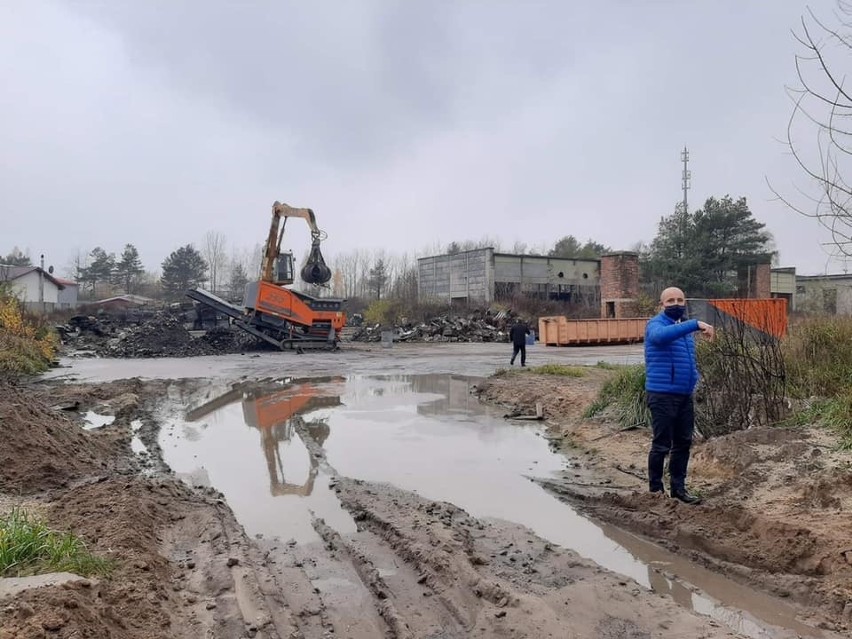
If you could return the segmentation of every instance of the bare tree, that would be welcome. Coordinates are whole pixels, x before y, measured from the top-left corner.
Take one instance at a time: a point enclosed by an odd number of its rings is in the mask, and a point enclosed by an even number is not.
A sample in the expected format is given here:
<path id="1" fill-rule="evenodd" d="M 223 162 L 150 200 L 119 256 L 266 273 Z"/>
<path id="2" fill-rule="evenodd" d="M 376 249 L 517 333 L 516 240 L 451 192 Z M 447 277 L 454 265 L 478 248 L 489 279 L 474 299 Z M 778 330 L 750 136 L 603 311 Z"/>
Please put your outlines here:
<path id="1" fill-rule="evenodd" d="M 222 233 L 215 231 L 208 231 L 204 237 L 202 247 L 202 254 L 209 267 L 208 276 L 211 290 L 215 293 L 224 278 L 227 266 L 226 245 L 226 238 Z"/>
<path id="2" fill-rule="evenodd" d="M 76 282 L 79 282 L 89 264 L 89 251 L 78 249 L 76 253 L 65 267 L 63 271 L 66 276 L 72 279 Z"/>
<path id="3" fill-rule="evenodd" d="M 358 271 L 358 253 L 336 254 L 331 262 L 335 280 L 335 286 L 336 294 L 347 298 L 351 298 L 357 295 L 356 286 Z"/>
<path id="4" fill-rule="evenodd" d="M 418 297 L 417 277 L 418 277 L 416 258 L 410 254 L 407 253 L 400 256 L 395 276 L 391 284 L 391 294 L 397 298 L 407 302 L 416 302 Z"/>
<path id="5" fill-rule="evenodd" d="M 495 252 L 502 252 L 502 246 L 498 238 L 487 236 L 487 235 L 478 240 L 474 240 L 454 241 L 449 243 L 444 250 L 438 252 L 445 253 L 454 254 L 465 251 L 486 248 L 493 248 Z"/>
<path id="6" fill-rule="evenodd" d="M 367 249 L 363 249 L 356 251 L 358 263 L 357 280 L 357 296 L 364 298 L 369 297 L 369 287 L 370 271 L 374 266 L 372 257 Z"/>
<path id="7" fill-rule="evenodd" d="M 796 164 L 808 179 L 809 188 L 797 188 L 800 197 L 795 201 L 769 185 L 778 198 L 800 214 L 813 218 L 830 231 L 833 243 L 843 255 L 852 255 L 852 187 L 846 177 L 852 168 L 852 92 L 845 76 L 852 50 L 852 1 L 839 0 L 834 26 L 822 21 L 809 8 L 801 21 L 801 28 L 793 35 L 804 50 L 795 57 L 798 86 L 787 88 L 793 103 L 793 109 L 788 123 L 785 142 Z M 798 142 L 802 133 L 807 136 L 804 143 Z"/>

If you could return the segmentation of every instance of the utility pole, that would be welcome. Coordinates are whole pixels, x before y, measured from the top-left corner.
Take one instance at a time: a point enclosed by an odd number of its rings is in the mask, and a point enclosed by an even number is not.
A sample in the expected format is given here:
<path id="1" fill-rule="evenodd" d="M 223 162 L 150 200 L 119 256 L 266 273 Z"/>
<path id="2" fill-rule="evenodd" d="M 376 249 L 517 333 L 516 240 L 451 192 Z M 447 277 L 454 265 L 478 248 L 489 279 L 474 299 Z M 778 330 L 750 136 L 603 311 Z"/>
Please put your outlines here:
<path id="1" fill-rule="evenodd" d="M 687 194 L 690 187 L 691 173 L 688 168 L 689 153 L 686 145 L 681 153 L 681 159 L 683 163 L 682 178 L 683 200 L 682 199 L 680 214 L 678 218 L 680 229 L 681 244 L 678 257 L 685 257 L 686 247 L 686 238 L 689 218 L 688 207 L 688 199 Z"/>
<path id="2" fill-rule="evenodd" d="M 40 259 L 40 267 L 38 272 L 39 280 L 39 301 L 40 311 L 43 315 L 45 313 L 44 292 L 44 256 L 45 255 L 41 254 Z"/>

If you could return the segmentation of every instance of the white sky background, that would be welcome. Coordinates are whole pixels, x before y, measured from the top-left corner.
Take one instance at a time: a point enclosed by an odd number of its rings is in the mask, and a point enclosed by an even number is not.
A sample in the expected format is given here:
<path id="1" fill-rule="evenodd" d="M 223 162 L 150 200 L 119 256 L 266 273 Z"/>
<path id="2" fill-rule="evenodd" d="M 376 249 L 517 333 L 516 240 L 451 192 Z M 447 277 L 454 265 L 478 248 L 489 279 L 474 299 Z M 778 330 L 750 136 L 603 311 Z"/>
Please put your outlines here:
<path id="1" fill-rule="evenodd" d="M 784 86 L 796 83 L 794 55 L 801 51 L 790 31 L 798 26 L 806 4 L 795 0 L 601 0 L 597 2 L 410 1 L 89 1 L 0 1 L 0 254 L 17 245 L 62 270 L 77 252 L 99 246 L 118 254 L 128 241 L 136 245 L 147 268 L 154 271 L 171 251 L 214 230 L 226 235 L 230 248 L 249 249 L 265 239 L 272 201 L 312 207 L 329 238 L 322 248 L 326 258 L 356 249 L 412 252 L 457 240 L 498 237 L 507 249 L 516 241 L 548 247 L 567 233 L 623 249 L 654 238 L 657 223 L 681 198 L 680 151 L 686 143 L 691 152 L 691 210 L 710 196 L 747 196 L 752 211 L 774 234 L 782 265 L 796 265 L 801 274 L 841 270 L 843 262 L 827 262 L 826 233 L 774 200 L 765 178 L 784 191 L 804 182 L 781 143 L 792 107 Z M 308 249 L 309 232 L 293 224 L 287 240 L 298 254 Z M 811 2 L 810 7 L 831 22 L 833 1 Z"/>

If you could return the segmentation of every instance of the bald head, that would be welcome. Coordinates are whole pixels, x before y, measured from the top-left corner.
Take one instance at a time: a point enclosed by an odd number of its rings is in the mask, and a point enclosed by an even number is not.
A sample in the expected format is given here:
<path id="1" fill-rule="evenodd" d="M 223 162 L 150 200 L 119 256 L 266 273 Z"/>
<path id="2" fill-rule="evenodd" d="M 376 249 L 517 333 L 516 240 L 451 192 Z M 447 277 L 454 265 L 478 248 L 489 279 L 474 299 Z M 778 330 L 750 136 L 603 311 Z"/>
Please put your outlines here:
<path id="1" fill-rule="evenodd" d="M 674 287 L 668 287 L 661 293 L 660 300 L 661 306 L 664 308 L 672 306 L 685 306 L 685 295 L 681 289 Z"/>

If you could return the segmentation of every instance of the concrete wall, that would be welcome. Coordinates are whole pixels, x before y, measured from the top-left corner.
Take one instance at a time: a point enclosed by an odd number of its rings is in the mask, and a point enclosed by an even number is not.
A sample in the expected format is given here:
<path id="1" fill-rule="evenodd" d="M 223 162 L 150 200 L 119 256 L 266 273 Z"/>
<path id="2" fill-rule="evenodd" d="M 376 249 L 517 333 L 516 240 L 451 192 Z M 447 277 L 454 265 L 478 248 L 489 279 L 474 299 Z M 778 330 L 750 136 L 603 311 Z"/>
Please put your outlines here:
<path id="1" fill-rule="evenodd" d="M 490 248 L 462 252 L 454 255 L 441 255 L 418 259 L 418 294 L 421 299 L 464 300 L 492 302 L 496 297 L 509 296 L 519 293 L 572 300 L 583 296 L 596 298 L 600 277 L 599 261 L 497 253 Z"/>
<path id="2" fill-rule="evenodd" d="M 23 305 L 26 310 L 32 313 L 39 314 L 48 314 L 55 311 L 64 310 L 71 308 L 70 306 L 58 303 L 53 303 L 25 302 Z"/>
<path id="3" fill-rule="evenodd" d="M 495 297 L 511 297 L 516 294 L 573 301 L 596 296 L 599 279 L 599 264 L 597 260 L 583 260 L 551 257 L 507 254 L 494 254 L 494 265 Z"/>
<path id="4" fill-rule="evenodd" d="M 78 302 L 78 295 L 79 285 L 65 284 L 65 288 L 58 291 L 58 295 L 57 302 L 65 308 L 73 308 L 77 306 Z"/>
<path id="5" fill-rule="evenodd" d="M 796 283 L 795 305 L 797 310 L 808 313 L 821 313 L 843 315 L 852 315 L 852 275 L 848 276 L 797 276 Z"/>
<path id="6" fill-rule="evenodd" d="M 454 299 L 489 302 L 493 301 L 493 248 L 482 248 L 450 255 L 440 255 L 418 259 L 418 295 L 420 299 L 433 299 L 450 301 Z"/>
<path id="7" fill-rule="evenodd" d="M 15 293 L 23 302 L 28 303 L 33 302 L 37 303 L 40 301 L 39 284 L 40 277 L 43 277 L 44 288 L 43 289 L 43 302 L 51 304 L 56 304 L 58 300 L 59 287 L 47 278 L 42 276 L 36 271 L 32 271 L 10 282 L 11 287 Z"/>
<path id="8" fill-rule="evenodd" d="M 554 286 L 571 284 L 575 285 L 596 286 L 599 280 L 599 260 L 579 260 L 541 256 L 517 255 L 496 253 L 494 257 L 494 283 L 515 283 L 521 285 L 522 290 L 535 289 L 540 286 Z"/>

